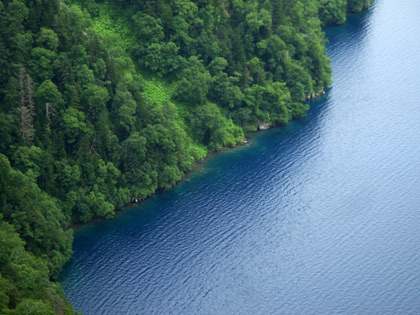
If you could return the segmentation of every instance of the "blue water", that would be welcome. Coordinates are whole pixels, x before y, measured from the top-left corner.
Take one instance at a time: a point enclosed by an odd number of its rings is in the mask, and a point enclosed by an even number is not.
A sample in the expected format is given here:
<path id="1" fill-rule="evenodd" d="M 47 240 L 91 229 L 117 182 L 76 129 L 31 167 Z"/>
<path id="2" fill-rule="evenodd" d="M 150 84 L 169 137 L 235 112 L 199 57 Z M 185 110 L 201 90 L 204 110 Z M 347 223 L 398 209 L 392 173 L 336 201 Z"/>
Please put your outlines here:
<path id="1" fill-rule="evenodd" d="M 78 311 L 88 314 L 320 314 L 420 314 L 420 0 L 377 0 L 370 10 L 350 17 L 344 26 L 328 28 L 328 54 L 332 60 L 333 84 L 326 97 L 312 103 L 308 116 L 284 128 L 256 134 L 251 145 L 216 155 L 189 177 L 189 181 L 168 192 L 159 194 L 113 219 L 83 226 L 75 232 L 74 256 L 63 272 L 60 280 L 69 299 Z"/>

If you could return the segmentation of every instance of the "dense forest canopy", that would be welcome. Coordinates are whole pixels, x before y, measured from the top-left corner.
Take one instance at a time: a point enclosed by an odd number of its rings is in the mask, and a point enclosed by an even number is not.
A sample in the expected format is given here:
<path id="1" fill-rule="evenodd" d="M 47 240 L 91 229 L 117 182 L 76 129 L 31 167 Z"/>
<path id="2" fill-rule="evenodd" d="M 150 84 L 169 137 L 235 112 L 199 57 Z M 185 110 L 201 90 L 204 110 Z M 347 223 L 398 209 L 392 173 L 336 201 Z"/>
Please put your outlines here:
<path id="1" fill-rule="evenodd" d="M 130 202 L 144 199 L 158 189 L 168 189 L 181 179 L 191 166 L 211 152 L 223 147 L 232 147 L 243 141 L 244 134 L 258 129 L 259 124 L 283 125 L 292 119 L 304 116 L 308 106 L 302 102 L 320 94 L 331 82 L 331 70 L 325 52 L 325 40 L 321 26 L 344 23 L 347 12 L 357 12 L 369 6 L 369 0 L 120 0 L 111 1 L 2 0 L 0 4 L 0 135 L 0 312 L 6 314 L 60 314 L 73 312 L 58 284 L 52 282 L 71 255 L 72 232 L 68 228 L 70 222 L 87 222 L 96 217 L 111 218 L 116 210 Z"/>

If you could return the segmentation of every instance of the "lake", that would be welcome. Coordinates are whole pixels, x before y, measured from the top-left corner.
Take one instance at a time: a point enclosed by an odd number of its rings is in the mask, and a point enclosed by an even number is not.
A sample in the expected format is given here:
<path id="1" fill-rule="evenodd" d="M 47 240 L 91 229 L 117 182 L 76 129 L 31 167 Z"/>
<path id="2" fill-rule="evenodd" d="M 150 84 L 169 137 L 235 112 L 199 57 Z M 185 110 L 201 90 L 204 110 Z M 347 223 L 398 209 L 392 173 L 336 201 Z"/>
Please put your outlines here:
<path id="1" fill-rule="evenodd" d="M 84 314 L 396 314 L 420 314 L 420 0 L 377 0 L 369 10 L 349 17 L 345 25 L 327 28 L 328 56 L 332 59 L 333 85 L 325 97 L 313 102 L 306 118 L 290 123 L 287 127 L 254 134 L 249 145 L 215 155 L 189 175 L 188 181 L 167 192 L 157 194 L 138 206 L 127 209 L 114 219 L 85 225 L 75 232 L 74 255 L 59 277 L 66 295 L 76 309 Z"/>

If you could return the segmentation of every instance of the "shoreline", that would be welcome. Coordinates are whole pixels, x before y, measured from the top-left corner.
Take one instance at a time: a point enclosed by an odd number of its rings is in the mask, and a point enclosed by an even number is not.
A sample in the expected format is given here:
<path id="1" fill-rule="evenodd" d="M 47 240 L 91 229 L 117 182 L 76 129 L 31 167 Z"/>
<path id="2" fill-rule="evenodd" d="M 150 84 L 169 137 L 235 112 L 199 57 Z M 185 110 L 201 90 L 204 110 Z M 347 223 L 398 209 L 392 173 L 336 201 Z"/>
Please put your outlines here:
<path id="1" fill-rule="evenodd" d="M 84 223 L 82 222 L 70 222 L 66 230 L 72 229 L 73 230 L 81 228 L 82 226 L 104 220 L 112 220 L 116 216 L 121 214 L 128 208 L 137 206 L 147 199 L 153 196 L 158 192 L 163 191 L 168 191 L 174 188 L 180 184 L 187 181 L 187 178 L 191 173 L 195 169 L 205 164 L 209 158 L 218 154 L 225 151 L 232 150 L 237 148 L 246 146 L 251 145 L 253 135 L 262 132 L 267 131 L 271 129 L 275 129 L 284 127 L 295 119 L 291 119 L 287 124 L 283 125 L 274 126 L 259 120 L 257 130 L 249 132 L 250 133 L 244 135 L 243 141 L 237 144 L 233 147 L 221 147 L 209 153 L 202 159 L 196 162 L 192 165 L 191 169 L 186 172 L 179 181 L 173 184 L 170 188 L 166 189 L 160 188 L 156 190 L 145 198 L 140 200 L 130 202 L 124 205 L 119 208 L 114 209 L 115 214 L 110 218 L 98 217 L 94 217 L 89 221 Z M 325 90 L 319 91 L 321 92 L 309 94 L 303 102 L 303 103 L 314 100 L 319 99 L 323 97 L 327 94 Z"/>
<path id="2" fill-rule="evenodd" d="M 122 214 L 127 208 L 131 208 L 139 205 L 147 199 L 151 197 L 157 193 L 163 191 L 163 192 L 171 190 L 180 184 L 189 180 L 186 178 L 197 168 L 204 165 L 207 161 L 209 159 L 219 153 L 250 145 L 251 143 L 252 134 L 256 133 L 270 129 L 277 128 L 269 126 L 271 128 L 263 129 L 259 129 L 250 133 L 245 135 L 243 141 L 237 144 L 233 147 L 222 147 L 215 150 L 209 153 L 202 159 L 196 162 L 192 165 L 190 170 L 185 173 L 180 180 L 173 184 L 170 188 L 166 189 L 160 188 L 155 191 L 145 198 L 137 201 L 133 201 L 126 204 L 119 208 L 114 208 L 115 214 L 110 218 L 98 217 L 94 217 L 89 221 L 84 223 L 82 222 L 70 222 L 66 230 L 72 229 L 73 230 L 78 229 L 86 225 L 100 221 L 111 220 L 116 216 Z M 283 126 L 279 126 L 278 128 Z"/>

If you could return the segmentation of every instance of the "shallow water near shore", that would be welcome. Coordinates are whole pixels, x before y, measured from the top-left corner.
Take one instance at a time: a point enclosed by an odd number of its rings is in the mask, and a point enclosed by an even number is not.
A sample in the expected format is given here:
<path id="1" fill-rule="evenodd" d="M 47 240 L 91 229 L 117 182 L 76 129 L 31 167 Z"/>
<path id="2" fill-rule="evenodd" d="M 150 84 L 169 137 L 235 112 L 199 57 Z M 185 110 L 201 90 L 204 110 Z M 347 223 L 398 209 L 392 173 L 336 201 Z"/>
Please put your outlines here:
<path id="1" fill-rule="evenodd" d="M 138 206 L 129 208 L 112 220 L 94 222 L 78 228 L 75 233 L 74 255 L 63 271 L 59 280 L 75 309 L 86 314 L 282 314 L 420 314 L 420 35 L 420 1 L 376 0 L 371 9 L 360 14 L 350 16 L 346 25 L 326 29 L 329 40 L 328 49 L 334 73 L 332 87 L 323 98 L 313 101 L 307 117 L 290 123 L 287 127 L 254 134 L 251 145 L 217 154 L 188 176 L 188 180 L 167 192 L 160 192 Z"/>

